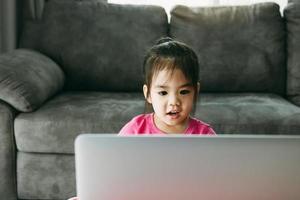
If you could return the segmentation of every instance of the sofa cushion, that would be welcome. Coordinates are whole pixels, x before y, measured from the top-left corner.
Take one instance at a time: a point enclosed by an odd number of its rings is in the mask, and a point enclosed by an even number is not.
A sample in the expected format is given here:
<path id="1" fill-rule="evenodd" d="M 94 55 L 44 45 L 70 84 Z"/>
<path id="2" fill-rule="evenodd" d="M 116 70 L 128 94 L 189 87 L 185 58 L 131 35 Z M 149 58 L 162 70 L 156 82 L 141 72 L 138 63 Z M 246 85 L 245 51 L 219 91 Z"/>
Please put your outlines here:
<path id="1" fill-rule="evenodd" d="M 31 113 L 21 113 L 15 120 L 15 131 L 17 147 L 19 150 L 29 152 L 45 152 L 68 153 L 74 153 L 73 145 L 75 137 L 81 133 L 88 133 L 92 132 L 105 133 L 118 133 L 124 124 L 137 114 L 143 112 L 144 104 L 143 95 L 140 93 L 112 93 L 90 92 L 68 92 L 60 95 L 51 100 L 38 110 Z"/>
<path id="2" fill-rule="evenodd" d="M 291 101 L 299 106 L 300 106 L 300 56 L 299 58 L 300 52 L 300 2 L 293 1 L 293 2 L 288 4 L 284 11 L 284 15 L 286 20 L 287 32 L 287 57 L 288 55 L 287 64 L 287 94 Z"/>
<path id="3" fill-rule="evenodd" d="M 73 146 L 75 137 L 81 133 L 118 133 L 122 126 L 133 117 L 144 112 L 144 99 L 142 93 L 121 93 L 79 92 L 62 94 L 48 102 L 37 111 L 30 113 L 21 113 L 15 120 L 15 132 L 16 142 L 18 150 L 28 152 L 59 153 L 74 153 Z M 290 103 L 284 99 L 274 94 L 201 94 L 196 113 L 196 117 L 206 122 L 210 123 L 218 134 L 298 134 L 300 129 L 300 108 Z"/>
<path id="4" fill-rule="evenodd" d="M 64 84 L 64 73 L 57 64 L 47 57 L 37 52 L 24 49 L 18 49 L 0 56 L 0 99 L 8 103 L 18 110 L 25 112 L 29 112 L 36 109 L 52 96 L 62 89 Z"/>
<path id="5" fill-rule="evenodd" d="M 274 92 L 278 94 L 284 94 L 286 77 L 285 72 L 285 29 L 284 22 L 279 11 L 279 6 L 274 3 L 263 3 L 244 6 L 206 7 L 196 7 L 176 6 L 171 12 L 170 35 L 176 39 L 184 42 L 190 45 L 196 52 L 199 58 L 200 70 L 200 75 L 202 83 L 202 92 Z"/>
<path id="6" fill-rule="evenodd" d="M 81 1 L 59 0 L 51 0 L 46 3 L 43 16 L 41 20 L 27 20 L 24 24 L 24 30 L 21 39 L 21 47 L 36 49 L 44 53 L 52 58 L 61 65 L 66 75 L 66 89 L 75 90 L 118 91 L 140 91 L 143 82 L 142 77 L 142 66 L 144 54 L 149 47 L 153 45 L 158 38 L 166 36 L 168 27 L 167 16 L 163 8 L 156 6 L 143 6 L 107 4 L 98 1 Z"/>
<path id="7" fill-rule="evenodd" d="M 59 200 L 57 199 L 65 200 L 71 197 L 76 195 L 75 176 L 75 160 L 73 155 L 46 154 L 42 154 L 18 152 L 17 157 L 17 177 L 18 199 L 36 199 Z"/>
<path id="8" fill-rule="evenodd" d="M 200 105 L 196 111 L 196 117 L 202 119 L 211 124 L 218 134 L 244 134 L 257 135 L 261 134 L 272 135 L 298 135 L 300 130 L 300 108 L 296 106 L 280 96 L 273 94 L 251 93 L 241 93 L 237 94 L 217 94 L 201 95 Z"/>

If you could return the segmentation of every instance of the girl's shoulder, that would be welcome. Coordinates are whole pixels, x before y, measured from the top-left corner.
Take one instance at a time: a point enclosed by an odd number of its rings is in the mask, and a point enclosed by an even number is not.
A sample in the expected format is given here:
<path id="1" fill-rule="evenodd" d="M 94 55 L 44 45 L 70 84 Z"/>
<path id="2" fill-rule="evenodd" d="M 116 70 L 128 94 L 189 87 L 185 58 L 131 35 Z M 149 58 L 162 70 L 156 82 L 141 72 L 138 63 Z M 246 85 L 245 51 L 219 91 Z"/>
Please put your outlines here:
<path id="1" fill-rule="evenodd" d="M 189 126 L 187 132 L 188 130 L 188 133 L 196 134 L 209 135 L 216 135 L 216 134 L 211 125 L 196 118 L 191 117 L 190 120 Z"/>
<path id="2" fill-rule="evenodd" d="M 211 126 L 207 123 L 205 122 L 203 122 L 203 121 L 193 117 L 190 117 L 190 123 L 202 126 L 209 127 Z"/>
<path id="3" fill-rule="evenodd" d="M 132 118 L 130 122 L 132 123 L 136 123 L 138 124 L 148 122 L 150 120 L 152 120 L 152 114 L 141 114 L 139 115 L 138 115 Z"/>
<path id="4" fill-rule="evenodd" d="M 152 114 L 142 114 L 138 115 L 133 118 L 120 130 L 119 135 L 125 135 L 140 134 L 148 132 L 146 131 L 151 131 L 152 127 Z"/>

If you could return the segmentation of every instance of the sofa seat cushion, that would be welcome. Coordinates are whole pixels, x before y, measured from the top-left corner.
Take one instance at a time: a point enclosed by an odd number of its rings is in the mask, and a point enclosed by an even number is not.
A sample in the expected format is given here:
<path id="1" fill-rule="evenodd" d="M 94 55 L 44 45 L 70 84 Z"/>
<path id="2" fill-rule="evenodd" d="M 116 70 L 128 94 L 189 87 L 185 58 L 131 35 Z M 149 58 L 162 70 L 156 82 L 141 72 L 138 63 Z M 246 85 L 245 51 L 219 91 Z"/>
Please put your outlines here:
<path id="1" fill-rule="evenodd" d="M 218 134 L 252 134 L 256 135 L 260 134 L 283 135 L 297 135 L 300 131 L 300 108 L 296 106 L 280 96 L 273 94 L 249 93 L 242 93 L 238 94 L 215 94 L 201 95 L 201 102 L 196 112 L 196 117 L 201 119 L 211 124 Z"/>
<path id="2" fill-rule="evenodd" d="M 97 132 L 106 133 L 118 133 L 124 124 L 137 114 L 143 112 L 144 102 L 143 97 L 141 93 L 113 93 L 91 92 L 67 92 L 69 93 L 64 93 L 51 100 L 38 110 L 31 113 L 23 113 L 18 116 L 15 121 L 15 131 L 17 147 L 19 150 L 27 152 L 40 152 L 73 153 L 73 143 L 76 136 L 81 133 Z"/>
<path id="3" fill-rule="evenodd" d="M 133 117 L 144 112 L 144 101 L 142 93 L 113 93 L 91 92 L 70 92 L 64 93 L 51 100 L 39 109 L 31 113 L 23 113 L 18 116 L 15 121 L 15 132 L 17 147 L 20 151 L 29 152 L 56 153 L 74 153 L 73 145 L 75 137 L 81 133 L 118 133 L 122 126 Z M 195 116 L 212 125 L 218 134 L 297 134 L 300 130 L 300 108 L 290 103 L 281 97 L 273 94 L 245 94 L 201 94 Z"/>

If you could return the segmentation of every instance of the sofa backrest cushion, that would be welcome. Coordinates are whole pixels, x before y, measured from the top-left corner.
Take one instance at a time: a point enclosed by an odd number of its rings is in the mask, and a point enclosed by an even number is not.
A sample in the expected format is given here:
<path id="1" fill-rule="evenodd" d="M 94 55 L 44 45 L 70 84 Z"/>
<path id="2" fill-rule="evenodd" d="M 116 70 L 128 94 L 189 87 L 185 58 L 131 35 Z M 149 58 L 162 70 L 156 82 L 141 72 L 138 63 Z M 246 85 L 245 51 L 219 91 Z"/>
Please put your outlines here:
<path id="1" fill-rule="evenodd" d="M 171 20 L 170 33 L 173 38 L 184 42 L 191 46 L 199 57 L 201 84 L 202 91 L 211 92 L 274 92 L 280 94 L 285 94 L 285 83 L 286 79 L 285 72 L 285 30 L 283 18 L 281 16 L 278 5 L 274 3 L 263 3 L 243 6 L 210 7 L 195 7 L 177 6 L 171 12 Z"/>
<path id="2" fill-rule="evenodd" d="M 157 6 L 129 5 L 123 5 L 111 4 L 95 1 L 50 0 L 46 3 L 41 20 L 27 20 L 24 24 L 24 30 L 21 38 L 20 47 L 25 48 L 31 48 L 39 51 L 50 57 L 60 65 L 65 73 L 66 77 L 65 89 L 70 90 L 120 91 L 142 91 L 142 66 L 144 55 L 147 49 L 154 44 L 157 39 L 166 36 L 168 25 L 167 16 L 163 8 Z"/>
<path id="3" fill-rule="evenodd" d="M 289 99 L 294 103 L 300 107 L 300 1 L 296 2 L 296 1 L 288 4 L 284 11 L 284 15 L 286 20 L 287 32 L 287 57 L 288 55 L 287 64 L 287 94 Z"/>

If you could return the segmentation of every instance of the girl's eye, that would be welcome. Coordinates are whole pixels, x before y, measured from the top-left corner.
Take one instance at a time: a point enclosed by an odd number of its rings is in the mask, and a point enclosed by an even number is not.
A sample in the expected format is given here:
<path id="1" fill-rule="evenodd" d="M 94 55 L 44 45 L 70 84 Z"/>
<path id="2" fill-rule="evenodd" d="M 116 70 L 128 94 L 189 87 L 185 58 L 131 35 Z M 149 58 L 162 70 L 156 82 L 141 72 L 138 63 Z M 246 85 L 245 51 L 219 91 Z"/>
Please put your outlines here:
<path id="1" fill-rule="evenodd" d="M 157 93 L 162 96 L 167 95 L 167 92 L 165 91 L 161 91 Z"/>
<path id="2" fill-rule="evenodd" d="M 189 94 L 190 92 L 190 90 L 184 90 L 180 91 L 180 94 L 185 95 L 185 94 Z"/>

